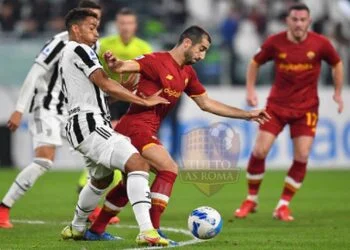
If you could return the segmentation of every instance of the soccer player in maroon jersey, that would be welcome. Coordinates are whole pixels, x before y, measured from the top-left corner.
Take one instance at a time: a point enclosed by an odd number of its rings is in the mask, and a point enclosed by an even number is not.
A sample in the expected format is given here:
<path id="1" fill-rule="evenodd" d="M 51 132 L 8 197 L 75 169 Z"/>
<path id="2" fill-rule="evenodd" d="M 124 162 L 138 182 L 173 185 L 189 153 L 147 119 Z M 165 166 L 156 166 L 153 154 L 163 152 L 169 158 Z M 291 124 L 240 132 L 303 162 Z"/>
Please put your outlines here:
<path id="1" fill-rule="evenodd" d="M 294 219 L 289 208 L 289 203 L 297 191 L 301 186 L 305 176 L 308 158 L 315 135 L 318 118 L 318 111 L 319 101 L 317 91 L 317 83 L 321 67 L 321 61 L 325 60 L 332 68 L 334 83 L 334 92 L 333 99 L 338 105 L 338 113 L 343 111 L 343 102 L 341 94 L 343 81 L 343 67 L 340 58 L 328 39 L 321 35 L 308 31 L 311 21 L 308 7 L 302 3 L 289 7 L 287 20 L 287 31 L 273 35 L 265 41 L 248 66 L 246 83 L 247 91 L 247 101 L 249 105 L 256 106 L 258 101 L 255 89 L 255 84 L 260 65 L 270 60 L 274 60 L 275 68 L 275 79 L 267 103 L 266 111 L 272 116 L 271 120 L 261 125 L 257 136 L 256 143 L 250 158 L 247 170 L 248 196 L 234 214 L 238 218 L 244 218 L 250 213 L 255 212 L 258 204 L 258 192 L 265 170 L 265 159 L 277 136 L 288 123 L 290 129 L 290 133 L 294 148 L 293 162 L 286 176 L 283 190 L 279 201 L 273 213 L 274 218 L 284 221 L 290 221 Z"/>
<path id="2" fill-rule="evenodd" d="M 153 167 L 157 174 L 151 189 L 152 206 L 150 213 L 153 225 L 156 229 L 160 229 L 160 218 L 168 203 L 178 171 L 178 166 L 158 139 L 157 134 L 162 121 L 170 110 L 176 103 L 183 92 L 190 96 L 202 110 L 221 116 L 255 121 L 262 124 L 269 119 L 269 115 L 263 110 L 246 111 L 226 105 L 210 98 L 205 89 L 199 81 L 195 72 L 191 65 L 205 58 L 206 53 L 211 43 L 210 35 L 204 30 L 197 26 L 191 26 L 182 33 L 176 46 L 168 52 L 159 52 L 143 55 L 135 60 L 119 61 L 109 53 L 104 54 L 110 68 L 119 73 L 130 72 L 139 72 L 141 76 L 138 84 L 137 91 L 137 96 L 149 96 L 162 89 L 161 96 L 170 101 L 169 105 L 158 105 L 154 108 L 144 108 L 139 105 L 131 105 L 126 115 L 122 117 L 114 130 L 129 137 L 132 143 Z M 103 233 L 110 218 L 122 209 L 128 202 L 125 187 L 125 183 L 121 182 L 113 189 L 108 194 L 102 211 L 86 235 L 88 239 L 98 239 L 98 235 Z"/>

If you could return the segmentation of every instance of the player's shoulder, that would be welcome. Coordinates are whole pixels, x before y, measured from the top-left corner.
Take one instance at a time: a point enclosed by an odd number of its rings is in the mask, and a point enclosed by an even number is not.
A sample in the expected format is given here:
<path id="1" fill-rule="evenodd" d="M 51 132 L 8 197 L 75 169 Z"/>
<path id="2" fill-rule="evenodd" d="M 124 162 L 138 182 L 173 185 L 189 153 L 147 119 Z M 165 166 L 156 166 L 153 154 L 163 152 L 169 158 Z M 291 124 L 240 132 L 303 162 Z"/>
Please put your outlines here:
<path id="1" fill-rule="evenodd" d="M 65 31 L 58 33 L 55 35 L 54 35 L 53 39 L 59 40 L 65 42 L 65 43 L 68 42 L 69 38 L 69 36 L 68 31 Z"/>
<path id="2" fill-rule="evenodd" d="M 69 41 L 66 45 L 64 54 L 76 55 L 78 56 L 85 52 L 85 53 L 90 54 L 95 54 L 95 53 L 91 47 L 85 44 L 79 43 L 75 41 Z"/>
<path id="3" fill-rule="evenodd" d="M 310 37 L 310 38 L 319 42 L 329 42 L 329 39 L 325 36 L 321 34 L 311 31 L 309 31 L 308 34 Z"/>

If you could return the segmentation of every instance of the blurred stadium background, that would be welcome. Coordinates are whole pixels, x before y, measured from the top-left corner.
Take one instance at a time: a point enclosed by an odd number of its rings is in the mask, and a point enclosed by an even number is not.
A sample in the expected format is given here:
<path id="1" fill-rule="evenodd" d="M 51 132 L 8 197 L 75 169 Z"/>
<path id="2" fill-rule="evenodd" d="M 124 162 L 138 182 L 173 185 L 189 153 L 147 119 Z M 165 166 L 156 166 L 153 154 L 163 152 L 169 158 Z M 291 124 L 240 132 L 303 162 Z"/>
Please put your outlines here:
<path id="1" fill-rule="evenodd" d="M 132 7 L 139 15 L 139 26 L 138 35 L 151 43 L 154 50 L 166 50 L 173 46 L 184 27 L 193 24 L 198 24 L 209 30 L 213 37 L 213 44 L 205 60 L 195 65 L 200 79 L 206 86 L 213 97 L 219 98 L 224 102 L 246 108 L 244 86 L 246 65 L 263 40 L 269 35 L 285 28 L 284 20 L 287 7 L 297 1 L 287 0 L 280 1 L 274 0 L 173 0 L 100 0 L 103 10 L 100 36 L 116 33 L 114 22 L 115 13 L 122 7 Z M 6 122 L 14 108 L 19 89 L 35 57 L 46 40 L 56 33 L 64 29 L 64 16 L 67 11 L 77 5 L 78 0 L 2 0 L 0 6 L 0 66 L 0 137 L 0 166 L 25 166 L 30 160 L 32 156 L 31 138 L 28 132 L 27 119 L 24 118 L 21 128 L 14 134 L 10 134 L 6 127 Z M 312 29 L 330 38 L 342 57 L 345 67 L 344 96 L 346 109 L 342 115 L 338 115 L 332 101 L 332 83 L 330 69 L 325 66 L 319 83 L 321 100 L 320 119 L 317 138 L 311 157 L 311 167 L 350 167 L 350 128 L 349 93 L 350 18 L 350 0 L 306 0 L 305 3 L 309 5 L 313 21 Z M 223 121 L 232 125 L 240 134 L 242 143 L 240 165 L 244 166 L 251 149 L 256 129 L 254 125 L 243 122 L 218 118 L 198 111 L 188 98 L 182 98 L 179 106 L 166 122 L 161 131 L 161 138 L 176 159 L 179 159 L 181 146 L 181 134 L 195 127 L 202 127 L 218 121 Z M 291 153 L 287 130 L 277 143 L 269 158 L 271 166 L 288 166 Z M 258 84 L 259 88 L 260 106 L 263 106 L 273 77 L 272 64 L 268 64 L 262 67 Z M 57 154 L 56 167 L 68 168 L 80 166 L 72 156 L 67 147 L 63 147 Z"/>

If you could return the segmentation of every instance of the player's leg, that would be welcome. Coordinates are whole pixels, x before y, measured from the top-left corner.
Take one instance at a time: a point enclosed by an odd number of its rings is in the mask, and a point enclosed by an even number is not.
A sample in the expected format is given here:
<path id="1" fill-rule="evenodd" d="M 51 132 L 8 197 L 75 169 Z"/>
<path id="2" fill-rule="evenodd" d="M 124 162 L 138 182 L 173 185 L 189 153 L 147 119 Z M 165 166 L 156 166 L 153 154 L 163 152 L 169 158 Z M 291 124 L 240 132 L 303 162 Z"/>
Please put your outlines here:
<path id="1" fill-rule="evenodd" d="M 129 200 L 128 197 L 126 187 L 126 177 L 125 175 L 122 181 L 121 181 L 115 186 L 110 190 L 106 196 L 104 204 L 100 212 L 95 220 L 90 227 L 90 231 L 98 235 L 102 235 L 106 230 L 106 228 L 111 219 L 119 214 L 127 204 Z"/>
<path id="2" fill-rule="evenodd" d="M 163 146 L 159 145 L 154 142 L 143 148 L 142 156 L 146 159 L 157 172 L 156 177 L 151 187 L 152 206 L 150 212 L 153 226 L 157 229 L 159 233 L 165 236 L 160 230 L 160 222 L 161 216 L 166 208 L 171 194 L 173 185 L 176 179 L 178 169 L 177 165 Z M 90 229 L 94 232 L 101 234 L 105 231 L 108 222 L 110 218 L 121 211 L 128 201 L 126 194 L 126 186 L 124 182 L 121 182 L 108 193 L 103 209 L 96 220 L 92 225 Z M 170 241 L 171 244 L 175 245 L 177 243 Z"/>
<path id="3" fill-rule="evenodd" d="M 33 186 L 37 179 L 52 167 L 56 146 L 60 146 L 62 142 L 60 131 L 61 122 L 56 116 L 41 110 L 37 108 L 29 124 L 30 131 L 33 137 L 33 146 L 35 150 L 35 157 L 31 163 L 20 172 L 4 197 L 0 206 L 0 227 L 7 228 L 13 227 L 9 220 L 9 216 L 10 210 L 16 201 L 19 199 Z"/>
<path id="4" fill-rule="evenodd" d="M 160 220 L 162 215 L 168 204 L 177 175 L 178 171 L 178 167 L 176 163 L 172 158 L 165 148 L 161 145 L 157 145 L 153 144 L 153 145 L 143 150 L 142 155 L 151 165 L 156 171 L 156 176 L 152 184 L 151 188 L 152 206 L 150 210 L 150 213 L 153 225 L 156 229 L 160 229 Z"/>
<path id="5" fill-rule="evenodd" d="M 16 201 L 18 200 L 33 186 L 37 179 L 52 167 L 55 151 L 55 146 L 42 146 L 35 149 L 35 157 L 31 163 L 20 172 L 4 197 L 0 205 L 0 227 L 7 228 L 13 227 L 9 220 L 9 216 L 10 210 Z"/>
<path id="6" fill-rule="evenodd" d="M 240 207 L 235 212 L 235 217 L 240 218 L 245 218 L 250 212 L 255 212 L 257 207 L 258 201 L 258 194 L 260 187 L 262 181 L 264 176 L 265 170 L 265 160 L 276 138 L 283 128 L 285 124 L 281 113 L 276 113 L 273 109 L 268 106 L 266 111 L 270 114 L 271 118 L 269 121 L 260 126 L 254 147 L 248 163 L 246 176 L 248 185 L 248 193 L 247 197 L 243 202 Z"/>
<path id="7" fill-rule="evenodd" d="M 285 179 L 284 187 L 279 201 L 274 212 L 273 216 L 278 219 L 285 221 L 290 221 L 294 220 L 294 219 L 289 208 L 289 204 L 291 200 L 295 194 L 300 188 L 303 182 L 306 172 L 308 158 L 311 150 L 314 138 L 311 136 L 299 136 L 294 138 L 293 139 L 293 150 L 294 148 L 293 162 L 289 170 Z"/>
<path id="8" fill-rule="evenodd" d="M 274 134 L 263 130 L 259 130 L 254 148 L 249 160 L 248 164 L 246 177 L 248 185 L 248 193 L 247 197 L 243 202 L 240 207 L 235 212 L 235 217 L 240 218 L 245 218 L 250 212 L 255 212 L 257 207 L 258 201 L 258 194 L 260 187 L 262 181 L 264 176 L 265 170 L 265 161 L 266 157 L 272 146 L 276 138 Z"/>
<path id="9" fill-rule="evenodd" d="M 131 144 L 127 139 L 124 139 L 119 142 L 113 153 L 111 160 L 113 166 L 117 166 L 127 174 L 126 191 L 140 230 L 140 232 L 135 241 L 140 245 L 167 245 L 169 244 L 168 240 L 161 238 L 158 233 L 154 228 L 151 220 L 149 210 L 151 206 L 151 193 L 148 184 L 149 173 L 150 166 Z M 123 161 L 127 155 L 127 161 Z M 134 153 L 130 156 L 130 152 Z M 124 150 L 120 150 L 121 147 Z"/>

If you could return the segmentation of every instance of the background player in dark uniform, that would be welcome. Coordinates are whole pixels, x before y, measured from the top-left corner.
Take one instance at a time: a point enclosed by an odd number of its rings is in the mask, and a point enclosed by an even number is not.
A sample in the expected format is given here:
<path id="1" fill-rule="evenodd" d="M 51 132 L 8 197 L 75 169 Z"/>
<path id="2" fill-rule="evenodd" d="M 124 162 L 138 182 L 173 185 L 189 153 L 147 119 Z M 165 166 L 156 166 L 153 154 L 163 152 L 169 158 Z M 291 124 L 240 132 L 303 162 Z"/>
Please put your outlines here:
<path id="1" fill-rule="evenodd" d="M 273 214 L 275 218 L 285 221 L 290 221 L 294 219 L 291 215 L 288 205 L 297 190 L 301 187 L 306 171 L 307 162 L 316 131 L 319 102 L 317 90 L 317 83 L 320 73 L 322 60 L 326 61 L 332 68 L 335 88 L 333 98 L 338 105 L 338 113 L 343 111 L 343 103 L 341 95 L 343 80 L 343 67 L 340 58 L 328 39 L 321 35 L 308 31 L 311 20 L 308 7 L 302 3 L 290 7 L 287 18 L 288 30 L 269 37 L 256 54 L 248 67 L 247 78 L 247 100 L 249 105 L 257 106 L 257 97 L 255 89 L 255 84 L 260 65 L 270 60 L 275 62 L 275 80 L 268 98 L 266 110 L 272 116 L 271 120 L 260 126 L 255 145 L 249 161 L 247 170 L 248 190 L 248 197 L 235 212 L 235 217 L 244 218 L 251 212 L 255 212 L 258 202 L 258 192 L 265 170 L 265 159 L 274 141 L 285 125 L 289 124 L 291 137 L 293 141 L 294 157 L 292 164 L 285 179 L 285 184 L 281 197 Z"/>
<path id="2" fill-rule="evenodd" d="M 118 61 L 109 53 L 105 54 L 105 58 L 111 68 L 120 73 L 127 72 L 139 72 L 141 75 L 137 90 L 137 96 L 149 96 L 162 89 L 161 96 L 170 101 L 169 105 L 159 105 L 154 108 L 144 108 L 139 105 L 131 105 L 129 110 L 116 125 L 115 130 L 129 137 L 132 143 L 157 172 L 156 177 L 151 188 L 152 206 L 150 211 L 152 222 L 155 228 L 160 229 L 160 218 L 168 203 L 177 174 L 178 168 L 176 163 L 157 138 L 157 133 L 162 121 L 174 106 L 183 92 L 190 96 L 202 110 L 221 116 L 250 120 L 263 124 L 269 117 L 264 110 L 245 111 L 211 99 L 197 77 L 196 73 L 191 65 L 205 58 L 206 53 L 211 43 L 211 39 L 208 33 L 198 26 L 191 26 L 182 33 L 176 46 L 168 52 L 157 52 L 142 56 L 135 60 L 123 61 Z M 125 190 L 125 184 L 121 183 L 109 192 L 104 208 L 90 230 L 98 234 L 103 233 L 110 218 L 123 208 L 128 201 Z M 162 231 L 158 230 L 161 236 Z"/>

